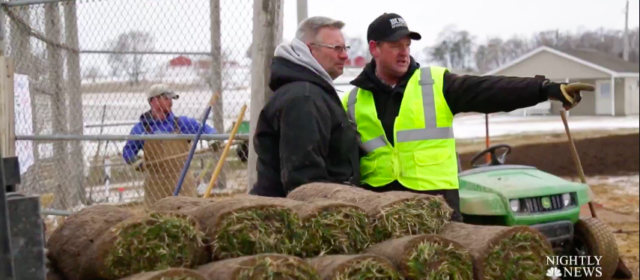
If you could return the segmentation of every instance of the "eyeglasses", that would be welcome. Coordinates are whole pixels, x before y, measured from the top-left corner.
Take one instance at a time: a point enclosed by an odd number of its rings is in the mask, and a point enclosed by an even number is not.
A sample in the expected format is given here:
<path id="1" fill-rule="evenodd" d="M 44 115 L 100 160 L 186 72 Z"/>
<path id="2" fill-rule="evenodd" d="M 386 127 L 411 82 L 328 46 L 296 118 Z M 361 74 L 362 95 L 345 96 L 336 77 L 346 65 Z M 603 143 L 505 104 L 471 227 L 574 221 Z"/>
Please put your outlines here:
<path id="1" fill-rule="evenodd" d="M 323 44 L 311 43 L 311 45 L 319 46 L 328 48 L 333 50 L 339 53 L 350 50 L 350 46 L 345 46 L 333 45 Z"/>

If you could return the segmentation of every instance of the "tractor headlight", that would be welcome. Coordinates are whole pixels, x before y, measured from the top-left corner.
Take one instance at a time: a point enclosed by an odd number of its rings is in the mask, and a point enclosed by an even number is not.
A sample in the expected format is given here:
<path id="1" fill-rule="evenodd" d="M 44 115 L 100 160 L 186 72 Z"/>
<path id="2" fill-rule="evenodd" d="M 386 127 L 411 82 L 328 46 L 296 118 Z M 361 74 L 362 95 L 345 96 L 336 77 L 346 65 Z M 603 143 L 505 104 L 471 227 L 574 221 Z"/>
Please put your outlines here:
<path id="1" fill-rule="evenodd" d="M 563 193 L 562 198 L 564 207 L 566 207 L 570 205 L 571 203 L 571 195 L 568 193 L 564 194 Z"/>
<path id="2" fill-rule="evenodd" d="M 510 207 L 513 212 L 519 212 L 520 208 L 520 201 L 517 199 L 512 199 L 514 200 L 510 200 Z"/>

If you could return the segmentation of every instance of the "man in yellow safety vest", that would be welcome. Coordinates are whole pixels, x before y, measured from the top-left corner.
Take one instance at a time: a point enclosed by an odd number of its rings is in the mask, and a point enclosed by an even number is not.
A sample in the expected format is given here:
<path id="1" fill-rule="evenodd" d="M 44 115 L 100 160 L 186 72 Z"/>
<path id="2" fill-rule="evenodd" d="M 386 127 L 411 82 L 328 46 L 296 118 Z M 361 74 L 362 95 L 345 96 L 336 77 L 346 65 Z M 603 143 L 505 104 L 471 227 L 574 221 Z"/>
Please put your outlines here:
<path id="1" fill-rule="evenodd" d="M 443 196 L 454 211 L 451 219 L 462 222 L 459 206 L 458 162 L 452 125 L 454 114 L 466 112 L 492 113 L 529 107 L 548 100 L 560 101 L 568 111 L 581 101 L 580 90 L 594 91 L 593 86 L 584 84 L 564 84 L 554 83 L 540 76 L 529 78 L 490 76 L 459 76 L 442 67 L 420 67 L 409 53 L 411 41 L 422 39 L 420 34 L 410 31 L 405 20 L 397 14 L 385 13 L 373 21 L 368 28 L 367 39 L 372 60 L 357 78 L 350 83 L 356 87 L 342 98 L 343 106 L 359 133 L 361 183 L 364 188 L 377 192 L 398 191 L 410 191 Z"/>

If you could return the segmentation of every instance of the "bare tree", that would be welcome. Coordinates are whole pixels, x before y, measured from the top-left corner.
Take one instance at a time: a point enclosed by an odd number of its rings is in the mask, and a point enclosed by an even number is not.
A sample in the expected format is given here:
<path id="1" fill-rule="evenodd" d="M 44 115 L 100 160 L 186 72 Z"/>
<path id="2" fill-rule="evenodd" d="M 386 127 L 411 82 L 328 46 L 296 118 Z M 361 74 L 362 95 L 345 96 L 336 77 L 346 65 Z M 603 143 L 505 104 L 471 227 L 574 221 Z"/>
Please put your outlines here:
<path id="1" fill-rule="evenodd" d="M 221 54 L 222 62 L 222 89 L 228 89 L 231 85 L 231 77 L 234 76 L 229 73 L 231 66 L 231 62 L 234 62 L 231 58 L 232 54 L 229 50 L 223 50 Z M 213 87 L 213 82 L 211 78 L 212 75 L 212 71 L 211 67 L 200 67 L 198 64 L 196 70 L 197 75 L 203 84 L 210 88 Z M 211 57 L 208 57 L 205 61 L 211 62 Z"/>
<path id="2" fill-rule="evenodd" d="M 503 64 L 513 60 L 533 50 L 532 44 L 528 40 L 514 36 L 503 43 L 500 48 L 502 56 L 502 60 L 501 63 Z"/>
<path id="3" fill-rule="evenodd" d="M 131 31 L 121 34 L 114 40 L 108 43 L 108 49 L 114 52 L 116 52 L 108 55 L 108 61 L 113 69 L 112 74 L 119 75 L 124 74 L 128 76 L 131 84 L 138 84 L 141 80 L 142 76 L 149 70 L 149 65 L 144 61 L 144 56 L 141 52 L 153 51 L 155 41 L 153 37 L 150 33 L 138 31 Z M 133 53 L 125 54 L 121 52 L 131 52 Z"/>
<path id="4" fill-rule="evenodd" d="M 541 46 L 553 47 L 560 50 L 567 49 L 591 49 L 614 55 L 623 58 L 624 31 L 620 30 L 610 30 L 602 28 L 591 30 L 586 30 L 574 33 L 558 30 L 544 30 L 533 34 L 528 38 L 513 37 L 506 39 L 495 37 L 489 38 L 484 44 L 480 44 L 473 50 L 475 43 L 475 37 L 464 30 L 456 30 L 454 26 L 447 26 L 440 33 L 436 44 L 423 50 L 424 54 L 432 61 L 444 66 L 457 70 L 469 70 L 473 68 L 480 72 L 486 72 L 506 64 Z M 637 63 L 640 57 L 639 27 L 628 31 L 629 41 L 629 61 Z"/>
<path id="5" fill-rule="evenodd" d="M 501 66 L 519 57 L 532 50 L 531 44 L 528 40 L 516 37 L 513 37 L 505 41 L 497 37 L 489 38 L 486 44 L 479 45 L 475 53 L 475 61 L 477 70 L 481 72 L 485 72 Z"/>
<path id="6" fill-rule="evenodd" d="M 360 56 L 365 57 L 368 52 L 368 46 L 365 41 L 361 38 L 355 37 L 347 37 L 345 40 L 346 45 L 351 47 L 348 53 L 348 54 L 350 58 L 354 58 Z"/>
<path id="7" fill-rule="evenodd" d="M 447 26 L 439 35 L 438 43 L 432 47 L 428 47 L 423 50 L 430 60 L 452 69 L 461 70 L 471 70 L 473 66 L 473 49 L 475 37 L 465 30 L 458 31 L 452 26 Z"/>
<path id="8" fill-rule="evenodd" d="M 639 63 L 640 57 L 640 39 L 639 28 L 635 28 L 634 30 L 629 30 L 629 61 L 636 62 L 634 63 Z"/>

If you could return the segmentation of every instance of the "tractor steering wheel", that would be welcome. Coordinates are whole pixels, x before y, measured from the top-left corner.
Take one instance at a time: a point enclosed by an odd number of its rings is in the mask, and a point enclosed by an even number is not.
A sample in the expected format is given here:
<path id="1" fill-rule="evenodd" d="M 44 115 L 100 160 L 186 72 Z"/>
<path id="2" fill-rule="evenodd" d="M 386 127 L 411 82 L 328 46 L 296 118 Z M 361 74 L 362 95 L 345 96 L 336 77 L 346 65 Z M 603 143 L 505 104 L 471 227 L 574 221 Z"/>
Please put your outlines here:
<path id="1" fill-rule="evenodd" d="M 495 145 L 488 148 L 480 152 L 474 156 L 471 160 L 471 164 L 474 168 L 490 166 L 503 165 L 505 162 L 507 155 L 511 153 L 512 149 L 511 145 L 503 144 L 498 144 L 500 145 Z M 483 164 L 475 164 L 475 162 L 487 153 L 491 153 L 491 162 Z M 507 150 L 499 156 L 496 156 L 496 150 L 501 148 L 506 148 Z"/>

